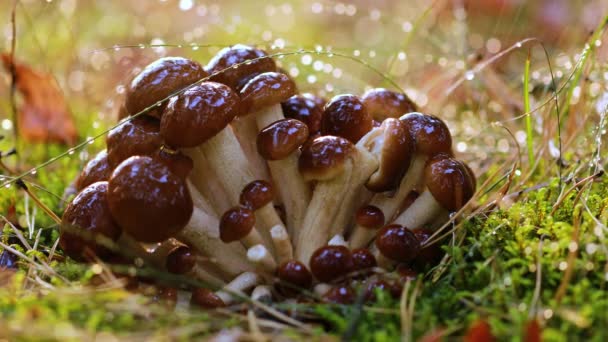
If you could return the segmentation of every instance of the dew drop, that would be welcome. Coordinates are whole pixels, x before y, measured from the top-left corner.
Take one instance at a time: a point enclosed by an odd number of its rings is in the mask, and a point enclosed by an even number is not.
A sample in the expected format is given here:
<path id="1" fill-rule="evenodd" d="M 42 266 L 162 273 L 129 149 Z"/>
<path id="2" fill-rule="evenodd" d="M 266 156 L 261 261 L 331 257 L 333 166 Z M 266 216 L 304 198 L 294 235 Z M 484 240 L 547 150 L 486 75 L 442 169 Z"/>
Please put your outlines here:
<path id="1" fill-rule="evenodd" d="M 469 80 L 473 80 L 475 77 L 475 73 L 473 71 L 469 70 L 470 71 L 465 72 L 465 79 L 471 81 Z"/>

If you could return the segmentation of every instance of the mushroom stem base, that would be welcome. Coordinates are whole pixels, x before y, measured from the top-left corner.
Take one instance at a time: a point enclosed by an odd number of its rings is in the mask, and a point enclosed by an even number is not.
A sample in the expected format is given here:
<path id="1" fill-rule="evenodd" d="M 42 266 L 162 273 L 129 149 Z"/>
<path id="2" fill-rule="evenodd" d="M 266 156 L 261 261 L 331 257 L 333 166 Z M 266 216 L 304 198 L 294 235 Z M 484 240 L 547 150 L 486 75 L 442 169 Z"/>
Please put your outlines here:
<path id="1" fill-rule="evenodd" d="M 435 199 L 428 189 L 422 193 L 412 204 L 407 210 L 400 214 L 394 222 L 407 228 L 412 230 L 421 228 L 425 224 L 430 222 L 435 218 L 445 212 L 445 210 Z"/>

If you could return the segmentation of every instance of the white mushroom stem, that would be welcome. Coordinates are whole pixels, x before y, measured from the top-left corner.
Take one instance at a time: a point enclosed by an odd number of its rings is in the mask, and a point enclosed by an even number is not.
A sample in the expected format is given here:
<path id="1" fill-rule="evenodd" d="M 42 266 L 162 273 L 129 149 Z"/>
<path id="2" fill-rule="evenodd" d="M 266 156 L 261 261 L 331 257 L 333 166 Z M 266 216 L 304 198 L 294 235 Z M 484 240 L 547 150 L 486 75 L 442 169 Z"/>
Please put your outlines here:
<path id="1" fill-rule="evenodd" d="M 204 198 L 213 200 L 208 202 L 214 210 L 212 212 L 218 215 L 229 209 L 231 207 L 231 203 L 222 184 L 217 176 L 209 166 L 209 161 L 198 147 L 185 149 L 180 150 L 193 160 L 193 168 L 188 177 L 188 182 L 192 184 L 191 189 L 196 188 Z"/>
<path id="2" fill-rule="evenodd" d="M 254 116 L 256 120 L 258 131 L 266 127 L 275 122 L 280 120 L 285 119 L 281 104 L 277 103 L 278 104 L 272 105 L 264 108 L 254 113 L 248 115 Z"/>
<path id="3" fill-rule="evenodd" d="M 273 274 L 277 267 L 276 262 L 267 248 L 260 244 L 259 244 L 252 247 L 247 250 L 247 257 L 250 262 L 256 265 L 259 270 L 268 274 Z"/>
<path id="4" fill-rule="evenodd" d="M 118 240 L 115 242 L 120 251 L 124 251 L 132 256 L 136 258 L 135 262 L 138 263 L 137 258 L 142 260 L 139 262 L 147 263 L 157 268 L 162 268 L 162 261 L 152 253 L 145 249 L 141 244 L 128 234 L 123 232 L 120 236 Z"/>
<path id="5" fill-rule="evenodd" d="M 394 267 L 395 263 L 394 261 L 384 256 L 376 246 L 374 243 L 370 248 L 370 251 L 374 256 L 376 260 L 378 267 L 379 267 L 386 270 L 390 270 Z"/>
<path id="6" fill-rule="evenodd" d="M 233 280 L 223 287 L 223 289 L 215 293 L 226 305 L 230 305 L 232 303 L 236 300 L 238 296 L 242 297 L 246 297 L 243 291 L 246 291 L 261 283 L 262 279 L 260 276 L 255 273 L 251 272 L 245 272 L 233 279 Z"/>
<path id="7" fill-rule="evenodd" d="M 197 208 L 195 208 L 191 217 L 190 221 L 182 231 L 177 236 L 178 239 L 186 243 L 199 251 L 201 255 L 207 257 L 213 262 L 219 265 L 218 269 L 222 272 L 222 276 L 231 278 L 244 271 L 252 269 L 246 258 L 245 249 L 237 242 L 226 244 L 219 237 L 219 223 L 216 217 L 208 214 Z"/>
<path id="8" fill-rule="evenodd" d="M 362 248 L 368 246 L 370 242 L 374 239 L 378 229 L 368 228 L 364 227 L 360 225 L 356 225 L 354 229 L 352 234 L 348 240 L 349 246 L 352 249 Z"/>
<path id="9" fill-rule="evenodd" d="M 253 168 L 254 176 L 258 179 L 270 180 L 271 179 L 266 162 L 258 152 L 256 142 L 257 135 L 259 130 L 258 129 L 255 116 L 253 114 L 244 116 L 237 117 L 231 124 L 241 146 Z"/>
<path id="10" fill-rule="evenodd" d="M 420 228 L 425 224 L 430 222 L 438 216 L 439 216 L 446 211 L 436 200 L 430 191 L 427 190 L 422 193 L 412 204 L 409 208 L 402 213 L 395 219 L 394 223 L 401 225 L 410 229 L 416 229 Z"/>
<path id="11" fill-rule="evenodd" d="M 271 302 L 272 300 L 272 292 L 270 287 L 266 285 L 257 285 L 253 290 L 251 295 L 251 299 L 255 301 L 264 302 Z"/>
<path id="12" fill-rule="evenodd" d="M 246 248 L 250 248 L 257 245 L 264 245 L 264 242 L 260 234 L 255 227 L 253 228 L 252 228 L 250 232 L 240 240 Z"/>
<path id="13" fill-rule="evenodd" d="M 332 286 L 326 283 L 320 283 L 316 285 L 315 285 L 313 289 L 313 291 L 316 295 L 321 296 L 325 295 L 330 289 L 331 291 Z"/>
<path id="14" fill-rule="evenodd" d="M 290 240 L 290 237 L 285 228 L 281 225 L 276 225 L 270 231 L 274 246 L 277 258 L 277 262 L 281 264 L 285 262 L 293 259 L 293 247 Z"/>
<path id="15" fill-rule="evenodd" d="M 231 127 L 227 127 L 199 147 L 209 162 L 207 166 L 217 175 L 227 194 L 227 196 L 231 203 L 239 203 L 240 194 L 244 187 L 255 179 L 251 166 Z M 268 208 L 262 208 L 256 212 L 256 227 L 259 231 L 266 246 L 272 246 L 272 242 L 269 231 L 274 225 L 281 223 L 280 218 L 271 204 Z"/>
<path id="16" fill-rule="evenodd" d="M 311 190 L 309 184 L 305 182 L 298 169 L 298 160 L 300 152 L 297 150 L 290 154 L 287 158 L 280 160 L 268 161 L 268 165 L 274 181 L 278 190 L 278 194 L 283 204 L 285 209 L 287 229 L 294 242 L 297 241 L 298 235 L 301 229 L 311 197 Z"/>
<path id="17" fill-rule="evenodd" d="M 331 246 L 342 246 L 347 247 L 347 243 L 345 240 L 343 235 L 337 234 L 330 239 L 327 244 Z"/>

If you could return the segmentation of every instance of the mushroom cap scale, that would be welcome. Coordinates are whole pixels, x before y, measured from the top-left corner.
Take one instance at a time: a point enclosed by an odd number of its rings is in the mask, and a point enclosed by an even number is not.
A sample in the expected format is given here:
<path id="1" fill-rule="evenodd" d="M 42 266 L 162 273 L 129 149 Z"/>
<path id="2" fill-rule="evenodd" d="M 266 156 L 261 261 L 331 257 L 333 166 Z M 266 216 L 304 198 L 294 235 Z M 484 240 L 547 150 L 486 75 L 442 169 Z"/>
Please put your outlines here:
<path id="1" fill-rule="evenodd" d="M 443 158 L 427 165 L 425 169 L 425 184 L 437 202 L 444 208 L 449 211 L 454 211 L 458 210 L 470 200 L 475 191 L 475 181 L 465 163 L 452 158 Z"/>
<path id="2" fill-rule="evenodd" d="M 363 103 L 357 96 L 350 94 L 344 94 L 333 97 L 325 106 L 321 124 L 321 132 L 325 135 L 334 135 L 343 137 L 354 143 L 355 143 L 369 131 L 372 129 L 373 125 L 371 116 L 368 112 Z"/>
<path id="3" fill-rule="evenodd" d="M 61 226 L 60 245 L 66 254 L 75 259 L 82 260 L 86 258 L 85 254 L 87 250 L 102 258 L 111 254 L 107 249 L 86 238 L 70 232 L 65 228 L 68 226 L 73 229 L 80 229 L 88 232 L 94 235 L 100 234 L 112 240 L 116 241 L 121 235 L 121 229 L 111 216 L 106 197 L 108 190 L 108 181 L 100 181 L 89 185 L 82 190 L 67 207 L 62 217 Z"/>
<path id="4" fill-rule="evenodd" d="M 405 94 L 388 90 L 384 88 L 375 88 L 368 91 L 362 96 L 362 100 L 365 106 L 375 120 L 382 121 L 388 118 L 398 118 L 407 113 L 414 112 L 417 110 L 416 106 Z"/>
<path id="5" fill-rule="evenodd" d="M 273 59 L 267 56 L 264 51 L 253 47 L 241 44 L 236 45 L 222 49 L 209 61 L 205 68 L 211 75 L 211 80 L 215 82 L 223 83 L 236 91 L 243 79 L 265 72 L 272 71 L 276 71 L 276 65 Z M 238 67 L 233 67 L 238 64 Z"/>
<path id="6" fill-rule="evenodd" d="M 275 122 L 261 130 L 257 137 L 257 148 L 260 155 L 267 160 L 280 160 L 286 158 L 295 151 L 307 141 L 309 134 L 309 129 L 303 122 L 293 119 L 284 119 Z"/>
<path id="7" fill-rule="evenodd" d="M 187 90 L 178 96 L 171 98 L 162 117 L 160 131 L 161 135 L 169 146 L 176 147 L 196 147 L 214 136 L 226 127 L 236 115 L 240 107 L 239 98 L 228 86 L 214 82 L 204 82 Z"/>
<path id="8" fill-rule="evenodd" d="M 356 152 L 355 146 L 347 139 L 335 136 L 320 136 L 311 141 L 307 142 L 303 147 L 298 163 L 299 170 L 304 179 L 308 181 L 313 180 L 329 180 L 340 174 L 344 169 L 346 161 Z"/>
<path id="9" fill-rule="evenodd" d="M 189 221 L 193 211 L 193 203 L 185 181 L 173 173 L 164 163 L 147 156 L 132 156 L 121 163 L 114 171 L 109 182 L 108 201 L 110 210 L 117 223 L 136 240 L 144 242 L 158 242 L 163 241 L 179 232 Z"/>
<path id="10" fill-rule="evenodd" d="M 202 66 L 197 62 L 181 57 L 165 57 L 157 60 L 146 66 L 131 82 L 127 90 L 125 104 L 125 108 L 130 115 L 134 115 L 171 95 L 175 92 L 192 84 L 208 76 Z M 160 117 L 164 108 L 164 104 L 159 108 L 153 108 L 147 114 L 153 116 Z"/>
<path id="11" fill-rule="evenodd" d="M 251 78 L 239 92 L 243 107 L 248 109 L 241 114 L 252 113 L 273 105 L 279 104 L 294 95 L 296 91 L 295 83 L 287 75 L 276 72 L 264 72 Z"/>

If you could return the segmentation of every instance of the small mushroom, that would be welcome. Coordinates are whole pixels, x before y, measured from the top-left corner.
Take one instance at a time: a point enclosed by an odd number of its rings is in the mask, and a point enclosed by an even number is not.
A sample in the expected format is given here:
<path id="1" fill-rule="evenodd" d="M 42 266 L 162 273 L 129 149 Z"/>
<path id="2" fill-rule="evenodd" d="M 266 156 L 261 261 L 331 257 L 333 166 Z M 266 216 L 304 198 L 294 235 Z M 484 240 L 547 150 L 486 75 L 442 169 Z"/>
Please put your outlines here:
<path id="1" fill-rule="evenodd" d="M 244 207 L 254 211 L 256 222 L 265 227 L 269 227 L 282 226 L 283 224 L 278 215 L 272 202 L 274 195 L 274 190 L 272 184 L 263 180 L 255 180 L 246 185 L 241 192 L 239 199 L 239 203 Z M 267 239 L 265 239 L 266 247 L 271 248 L 273 244 Z"/>
<path id="2" fill-rule="evenodd" d="M 385 218 L 383 212 L 378 208 L 372 205 L 367 205 L 359 208 L 355 214 L 355 219 L 356 225 L 352 235 L 349 240 L 349 246 L 352 248 L 360 248 L 369 244 L 373 239 L 378 229 L 385 225 Z"/>
<path id="3" fill-rule="evenodd" d="M 226 304 L 217 294 L 210 290 L 206 288 L 197 288 L 192 291 L 192 294 L 190 302 L 195 305 L 203 309 L 214 309 L 221 308 L 226 306 Z"/>
<path id="4" fill-rule="evenodd" d="M 392 224 L 384 227 L 377 234 L 375 244 L 382 255 L 392 260 L 399 262 L 408 262 L 414 259 L 420 250 L 420 242 L 413 232 L 407 228 L 397 224 Z"/>
<path id="5" fill-rule="evenodd" d="M 417 111 L 416 105 L 405 94 L 392 91 L 382 88 L 375 88 L 368 91 L 362 96 L 362 100 L 366 108 L 373 118 L 378 121 L 381 122 L 388 118 L 398 118 L 405 114 Z"/>
<path id="6" fill-rule="evenodd" d="M 285 117 L 298 120 L 306 124 L 310 133 L 314 134 L 320 131 L 323 112 L 324 100 L 309 93 L 304 94 L 299 94 L 293 96 L 281 103 L 282 109 Z"/>
<path id="7" fill-rule="evenodd" d="M 276 285 L 277 289 L 286 296 L 294 296 L 302 289 L 306 290 L 310 288 L 313 280 L 312 275 L 306 266 L 300 262 L 295 260 L 292 260 L 281 263 L 277 269 L 276 274 L 279 281 Z"/>
<path id="8" fill-rule="evenodd" d="M 227 243 L 236 241 L 240 241 L 248 248 L 259 244 L 263 244 L 263 240 L 260 234 L 254 226 L 255 224 L 255 215 L 252 210 L 242 206 L 237 206 L 225 212 L 222 216 L 219 225 L 220 233 L 220 237 L 223 242 Z"/>
<path id="9" fill-rule="evenodd" d="M 427 165 L 425 169 L 425 182 L 426 188 L 407 210 L 400 214 L 394 222 L 398 224 L 410 227 L 418 228 L 429 222 L 434 218 L 444 212 L 453 212 L 458 210 L 464 206 L 472 197 L 475 191 L 475 185 L 474 176 L 471 175 L 468 167 L 461 161 L 451 158 L 442 158 L 444 159 L 435 160 Z"/>
<path id="10" fill-rule="evenodd" d="M 301 175 L 298 169 L 299 147 L 305 143 L 308 137 L 308 127 L 300 121 L 293 119 L 284 119 L 275 122 L 262 129 L 257 137 L 257 149 L 259 153 L 267 162 L 274 181 L 279 185 L 278 190 L 286 212 L 286 220 L 288 231 L 295 241 L 300 230 L 311 196 L 310 188 Z"/>
<path id="11" fill-rule="evenodd" d="M 258 274 L 250 272 L 244 272 L 239 275 L 222 288 L 221 290 L 216 292 L 216 295 L 227 305 L 231 304 L 237 299 L 236 295 L 237 296 L 245 297 L 244 291 L 246 291 L 260 284 L 263 280 Z"/>
<path id="12" fill-rule="evenodd" d="M 113 169 L 108 162 L 107 151 L 104 149 L 97 153 L 93 159 L 89 160 L 85 166 L 82 170 L 79 176 L 76 181 L 76 190 L 79 191 L 96 182 L 103 181 L 107 181 L 111 174 Z"/>
<path id="13" fill-rule="evenodd" d="M 216 82 L 222 83 L 237 91 L 243 86 L 244 82 L 253 76 L 265 72 L 272 71 L 276 71 L 276 65 L 273 59 L 269 57 L 264 51 L 251 46 L 241 44 L 237 44 L 230 47 L 227 47 L 219 51 L 208 63 L 205 68 L 211 76 L 210 80 Z"/>
<path id="14" fill-rule="evenodd" d="M 295 244 L 296 260 L 307 261 L 318 246 L 323 246 L 332 236 L 343 233 L 356 207 L 355 199 L 359 191 L 372 173 L 377 169 L 377 163 L 374 157 L 367 151 L 357 147 L 344 138 L 332 136 L 321 136 L 305 146 L 299 159 L 299 170 L 306 181 L 315 180 L 317 183 L 305 216 L 302 227 Z"/>
<path id="15" fill-rule="evenodd" d="M 358 142 L 360 138 L 372 129 L 372 118 L 365 107 L 362 101 L 357 96 L 348 94 L 334 96 L 325 106 L 321 124 L 321 133 L 324 135 L 333 135 L 345 138 L 354 144 Z"/>
<path id="16" fill-rule="evenodd" d="M 354 265 L 351 253 L 349 249 L 343 246 L 323 246 L 314 252 L 311 257 L 309 263 L 311 271 L 315 278 L 322 282 L 330 282 L 346 275 L 354 269 Z"/>
<path id="17" fill-rule="evenodd" d="M 142 116 L 134 118 L 126 118 L 110 131 L 106 137 L 106 141 L 108 152 L 108 161 L 112 168 L 118 166 L 121 162 L 129 157 L 137 155 L 150 155 L 156 152 L 162 145 L 162 139 L 160 135 L 160 123 L 158 119 L 151 117 Z"/>
<path id="18" fill-rule="evenodd" d="M 199 63 L 182 57 L 166 57 L 157 60 L 145 67 L 131 82 L 126 92 L 125 107 L 129 115 L 135 115 L 172 95 L 176 92 L 189 86 L 207 77 L 207 73 Z M 146 114 L 152 116 L 159 117 L 162 115 L 166 102 L 161 102 L 159 107 L 151 108 Z"/>
<path id="19" fill-rule="evenodd" d="M 340 304 L 345 305 L 354 303 L 356 299 L 356 294 L 352 287 L 347 285 L 342 285 L 338 286 L 332 287 L 322 295 L 322 299 L 326 302 L 334 304 Z"/>
<path id="20" fill-rule="evenodd" d="M 358 248 L 351 251 L 353 262 L 353 270 L 359 272 L 368 271 L 377 266 L 377 262 L 373 254 L 369 249 L 365 248 Z"/>
<path id="21" fill-rule="evenodd" d="M 166 257 L 165 267 L 168 272 L 175 274 L 182 274 L 187 275 L 204 282 L 212 286 L 220 287 L 224 285 L 225 282 L 208 269 L 204 267 L 198 262 L 194 251 L 189 246 L 182 245 L 171 250 Z"/>

